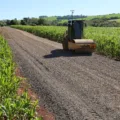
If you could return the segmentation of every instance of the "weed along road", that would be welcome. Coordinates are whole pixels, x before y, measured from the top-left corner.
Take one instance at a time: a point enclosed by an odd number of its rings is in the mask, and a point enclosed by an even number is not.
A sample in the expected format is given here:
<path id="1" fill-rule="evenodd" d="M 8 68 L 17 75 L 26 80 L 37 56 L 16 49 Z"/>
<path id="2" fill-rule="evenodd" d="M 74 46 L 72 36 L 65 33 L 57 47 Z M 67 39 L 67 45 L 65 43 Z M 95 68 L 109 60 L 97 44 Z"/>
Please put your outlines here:
<path id="1" fill-rule="evenodd" d="M 120 120 L 120 62 L 116 61 L 100 55 L 94 54 L 94 52 L 92 56 L 75 54 L 71 52 L 64 52 L 62 49 L 62 45 L 58 43 L 45 39 L 35 36 L 26 32 L 7 27 L 2 27 L 0 30 L 8 42 L 12 49 L 14 54 L 14 58 L 20 67 L 22 72 L 26 78 L 28 78 L 29 82 L 34 90 L 40 98 L 40 104 L 46 108 L 56 116 L 56 120 Z"/>

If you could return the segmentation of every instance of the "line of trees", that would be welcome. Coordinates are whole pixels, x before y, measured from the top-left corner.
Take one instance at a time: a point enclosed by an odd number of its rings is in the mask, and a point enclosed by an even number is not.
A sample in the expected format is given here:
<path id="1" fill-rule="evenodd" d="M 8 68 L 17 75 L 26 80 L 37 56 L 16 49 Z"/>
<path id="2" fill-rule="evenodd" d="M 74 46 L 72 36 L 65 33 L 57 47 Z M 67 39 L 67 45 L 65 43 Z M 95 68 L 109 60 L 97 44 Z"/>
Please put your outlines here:
<path id="1" fill-rule="evenodd" d="M 65 22 L 61 22 L 61 21 L 69 18 L 71 16 L 67 15 L 69 16 L 56 16 L 57 19 L 56 20 L 52 20 L 52 21 L 48 19 L 47 18 L 46 20 L 47 16 L 41 16 L 38 18 L 31 18 L 27 17 L 22 19 L 23 20 L 12 19 L 14 20 L 4 20 L 0 21 L 0 26 L 4 26 L 17 25 L 30 25 L 34 26 L 39 25 L 48 25 L 63 26 L 67 26 L 67 19 Z M 114 19 L 118 19 L 118 17 L 112 17 L 110 18 L 104 17 L 100 18 L 94 18 L 90 20 L 86 20 L 86 22 L 87 26 L 102 27 L 120 27 L 120 22 L 114 21 Z M 87 16 L 81 16 L 83 15 L 79 16 L 80 15 L 74 17 L 74 18 L 76 17 L 76 19 L 80 17 L 86 18 L 85 17 Z"/>
<path id="2" fill-rule="evenodd" d="M 11 20 L 4 20 L 0 21 L 0 26 L 4 26 L 15 25 L 34 25 L 32 26 L 39 25 L 64 25 L 62 26 L 68 25 L 66 23 L 60 24 L 59 23 L 60 21 L 66 19 L 70 19 L 71 17 L 71 15 L 68 15 L 64 16 L 55 16 L 56 18 L 56 20 L 51 20 L 53 21 L 45 19 L 49 17 L 47 16 L 41 16 L 38 18 L 32 18 L 26 17 L 21 20 L 17 20 L 16 18 Z M 74 19 L 83 18 L 87 17 L 88 16 L 80 15 L 74 15 Z"/>
<path id="3" fill-rule="evenodd" d="M 57 20 L 70 19 L 73 17 L 71 15 L 67 15 L 65 16 L 57 16 Z M 82 15 L 74 15 L 74 19 L 86 18 L 88 16 Z"/>
<path id="4" fill-rule="evenodd" d="M 94 18 L 94 19 L 85 22 L 86 22 L 88 26 L 93 26 L 93 27 L 120 27 L 120 22 L 115 21 L 113 19 L 115 19 L 116 18 L 108 19 L 108 18 L 105 18 L 103 17 L 103 18 Z M 113 20 L 113 21 L 112 21 Z"/>
<path id="5" fill-rule="evenodd" d="M 50 23 L 48 21 L 43 18 L 39 17 L 41 18 L 33 18 L 25 17 L 27 18 L 23 18 L 22 20 L 17 20 L 16 18 L 12 20 L 4 20 L 0 21 L 0 26 L 4 26 L 15 25 L 33 25 L 31 26 L 35 25 L 33 26 L 38 25 L 47 25 Z"/>

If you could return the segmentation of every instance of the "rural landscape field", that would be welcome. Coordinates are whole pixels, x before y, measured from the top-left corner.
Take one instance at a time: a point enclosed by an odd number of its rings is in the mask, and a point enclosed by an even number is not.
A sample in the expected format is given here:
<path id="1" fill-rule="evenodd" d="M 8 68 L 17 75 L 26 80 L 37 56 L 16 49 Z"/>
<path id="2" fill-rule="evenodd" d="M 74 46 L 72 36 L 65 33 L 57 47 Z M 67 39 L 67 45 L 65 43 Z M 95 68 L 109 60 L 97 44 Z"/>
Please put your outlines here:
<path id="1" fill-rule="evenodd" d="M 120 24 L 119 1 L 117 0 L 109 2 L 101 0 L 96 3 L 95 0 L 91 0 L 91 2 L 80 1 L 76 0 L 76 2 L 67 0 L 65 1 L 62 0 L 57 2 L 55 0 L 45 1 L 34 0 L 18 1 L 12 0 L 6 5 L 6 1 L 1 1 L 0 14 L 0 120 L 120 120 Z"/>
<path id="2" fill-rule="evenodd" d="M 110 27 L 112 28 L 103 27 L 99 28 L 101 27 L 87 27 L 84 32 L 84 38 L 88 39 L 92 39 L 96 41 L 97 47 L 96 52 L 98 52 L 104 55 L 105 55 L 119 59 L 120 59 L 120 39 L 119 41 L 120 35 L 120 28 Z M 30 26 L 22 26 L 16 25 L 18 26 L 11 26 L 14 28 L 20 29 L 34 34 L 41 37 L 48 38 L 48 39 L 53 40 L 57 42 L 62 42 L 64 38 L 64 34 L 67 29 L 67 27 L 50 26 L 34 26 L 36 27 Z"/>

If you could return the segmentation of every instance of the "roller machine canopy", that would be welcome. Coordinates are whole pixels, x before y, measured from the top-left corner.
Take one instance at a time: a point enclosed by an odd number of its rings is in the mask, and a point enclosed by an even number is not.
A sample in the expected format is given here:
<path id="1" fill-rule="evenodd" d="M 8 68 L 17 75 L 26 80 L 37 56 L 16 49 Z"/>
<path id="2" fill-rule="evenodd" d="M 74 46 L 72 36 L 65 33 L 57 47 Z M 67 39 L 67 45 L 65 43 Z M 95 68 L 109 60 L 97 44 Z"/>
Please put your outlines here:
<path id="1" fill-rule="evenodd" d="M 89 39 L 83 39 L 83 33 L 84 21 L 82 20 L 69 20 L 68 23 L 68 30 L 66 31 L 64 39 L 62 45 L 63 43 L 63 49 L 66 50 L 72 50 L 76 52 L 84 52 L 91 53 L 95 50 L 96 46 L 95 42 L 93 40 Z"/>
<path id="2" fill-rule="evenodd" d="M 82 39 L 83 35 L 83 33 L 84 21 L 82 20 L 69 20 L 68 23 L 68 36 L 70 40 L 77 39 Z"/>

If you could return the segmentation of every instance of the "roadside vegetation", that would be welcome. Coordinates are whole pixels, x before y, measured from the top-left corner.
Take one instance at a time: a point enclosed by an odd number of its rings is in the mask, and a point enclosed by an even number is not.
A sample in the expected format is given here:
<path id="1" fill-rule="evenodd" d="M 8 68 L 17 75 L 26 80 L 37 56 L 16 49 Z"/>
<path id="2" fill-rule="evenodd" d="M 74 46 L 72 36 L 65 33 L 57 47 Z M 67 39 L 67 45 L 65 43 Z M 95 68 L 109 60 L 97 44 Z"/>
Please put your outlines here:
<path id="1" fill-rule="evenodd" d="M 110 27 L 112 28 L 104 27 L 86 27 L 84 31 L 84 38 L 88 39 L 92 39 L 96 42 L 97 46 L 96 52 L 100 53 L 113 58 L 118 59 L 120 60 L 120 28 Z M 25 26 L 19 25 L 15 25 L 11 27 L 15 28 L 20 29 L 31 33 L 38 36 L 50 39 L 51 40 L 57 41 L 58 42 L 62 42 L 63 40 L 64 34 L 67 28 L 66 27 L 58 26 Z"/>
<path id="2" fill-rule="evenodd" d="M 16 67 L 13 61 L 11 49 L 9 47 L 7 43 L 1 35 L 0 37 L 0 120 L 42 120 L 42 118 L 37 118 L 36 115 L 36 110 L 37 102 L 32 102 L 27 93 L 28 92 L 23 92 L 22 95 L 18 95 L 17 91 L 19 87 L 20 83 L 23 79 L 17 76 L 16 77 L 15 71 L 15 67 Z"/>

